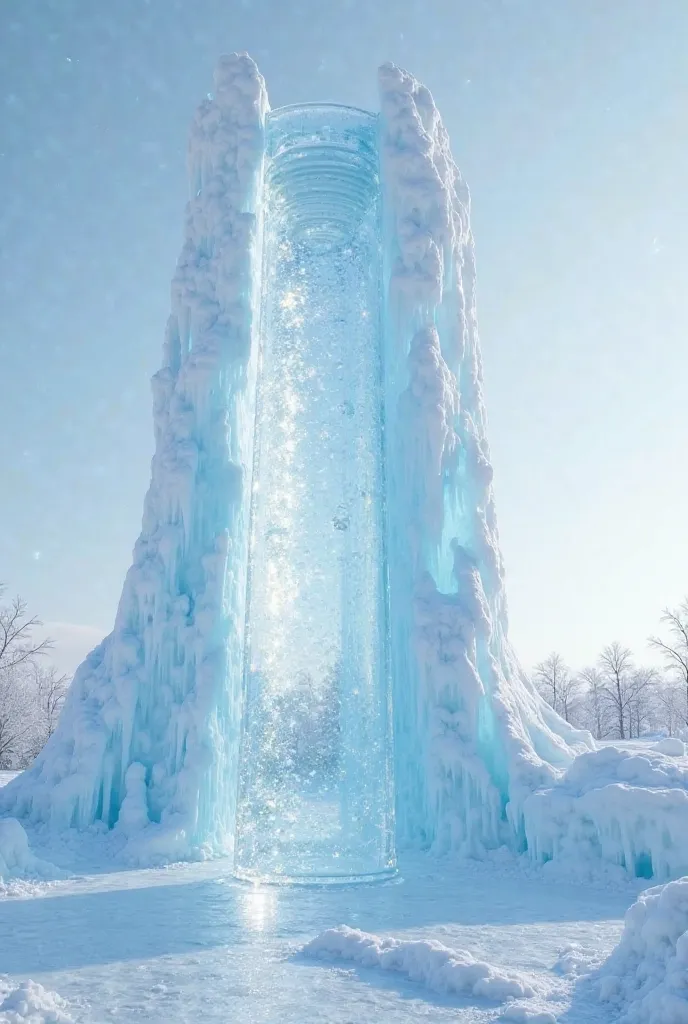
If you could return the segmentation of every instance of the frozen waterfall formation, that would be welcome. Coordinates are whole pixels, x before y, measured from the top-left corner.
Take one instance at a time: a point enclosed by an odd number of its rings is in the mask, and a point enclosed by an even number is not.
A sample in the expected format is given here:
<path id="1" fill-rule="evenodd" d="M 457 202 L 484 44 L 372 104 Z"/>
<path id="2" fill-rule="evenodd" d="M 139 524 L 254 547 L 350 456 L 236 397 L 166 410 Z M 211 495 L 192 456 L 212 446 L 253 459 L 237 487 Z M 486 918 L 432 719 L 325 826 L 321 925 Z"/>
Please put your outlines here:
<path id="1" fill-rule="evenodd" d="M 634 849 L 630 823 L 591 801 L 576 818 L 585 785 L 567 781 L 576 756 L 594 746 L 546 706 L 523 675 L 507 641 L 506 609 L 483 406 L 468 191 L 451 155 L 445 130 L 429 91 L 393 64 L 380 70 L 380 115 L 332 105 L 269 110 L 264 81 L 248 55 L 232 55 L 219 61 L 212 96 L 202 103 L 193 122 L 190 149 L 191 195 L 160 370 L 153 379 L 156 448 L 142 526 L 112 632 L 86 659 L 76 674 L 57 730 L 31 768 L 1 792 L 3 811 L 63 828 L 110 828 L 124 836 L 129 857 L 145 863 L 233 850 L 238 874 L 251 877 L 383 877 L 394 869 L 394 842 L 477 854 L 503 844 L 547 860 L 582 842 L 590 855 L 627 860 L 653 851 Z"/>

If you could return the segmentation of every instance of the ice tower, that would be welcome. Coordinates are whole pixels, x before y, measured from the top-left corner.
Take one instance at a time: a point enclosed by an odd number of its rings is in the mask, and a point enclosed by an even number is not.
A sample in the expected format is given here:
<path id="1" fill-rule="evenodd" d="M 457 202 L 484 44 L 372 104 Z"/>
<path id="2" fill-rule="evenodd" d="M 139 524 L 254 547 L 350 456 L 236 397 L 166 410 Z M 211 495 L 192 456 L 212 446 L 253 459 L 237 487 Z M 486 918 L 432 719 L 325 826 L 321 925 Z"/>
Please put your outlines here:
<path id="1" fill-rule="evenodd" d="M 544 704 L 524 677 L 508 643 L 505 601 L 483 406 L 468 191 L 452 158 L 441 119 L 428 90 L 393 64 L 380 69 L 380 114 L 329 107 L 269 109 L 263 79 L 248 55 L 223 57 L 210 96 L 193 119 L 190 150 L 191 190 L 184 243 L 175 276 L 162 367 L 153 380 L 156 446 L 143 520 L 112 633 L 90 654 L 76 673 L 58 728 L 31 768 L 0 792 L 2 810 L 60 827 L 100 825 L 122 833 L 129 857 L 146 863 L 234 850 L 238 873 L 256 878 L 382 875 L 393 867 L 392 793 L 396 793 L 396 842 L 471 852 L 505 842 L 517 848 L 527 844 L 526 797 L 555 780 L 587 742 Z M 392 790 L 391 692 L 395 784 Z"/>

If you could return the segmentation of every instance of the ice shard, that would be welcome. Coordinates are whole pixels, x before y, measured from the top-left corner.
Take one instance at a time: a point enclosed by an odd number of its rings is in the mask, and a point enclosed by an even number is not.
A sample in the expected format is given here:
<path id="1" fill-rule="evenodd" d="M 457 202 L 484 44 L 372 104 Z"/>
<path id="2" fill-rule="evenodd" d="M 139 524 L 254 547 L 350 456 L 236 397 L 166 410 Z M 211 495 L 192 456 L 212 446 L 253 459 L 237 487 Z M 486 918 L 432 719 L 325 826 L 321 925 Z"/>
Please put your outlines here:
<path id="1" fill-rule="evenodd" d="M 452 156 L 439 112 L 427 88 L 393 64 L 381 68 L 379 114 L 318 106 L 269 111 L 264 82 L 250 57 L 234 54 L 220 61 L 213 91 L 195 116 L 190 147 L 191 189 L 183 248 L 174 279 L 163 366 L 154 379 L 155 452 L 142 526 L 112 632 L 78 669 L 57 730 L 31 767 L 0 792 L 2 811 L 61 827 L 108 827 L 124 835 L 128 856 L 147 863 L 233 850 L 238 873 L 249 877 L 322 878 L 382 876 L 392 868 L 396 842 L 472 854 L 505 843 L 516 849 L 558 849 L 537 812 L 579 752 L 592 745 L 545 705 L 519 667 L 507 637 L 505 588 L 494 505 L 475 303 L 475 269 L 468 191 Z"/>
<path id="2" fill-rule="evenodd" d="M 391 712 L 388 648 L 383 431 L 380 192 L 376 116 L 344 107 L 314 105 L 276 110 L 267 117 L 263 202 L 263 282 L 260 327 L 261 360 L 256 425 L 243 731 L 236 840 L 236 870 L 241 877 L 347 880 L 388 874 L 394 866 Z"/>

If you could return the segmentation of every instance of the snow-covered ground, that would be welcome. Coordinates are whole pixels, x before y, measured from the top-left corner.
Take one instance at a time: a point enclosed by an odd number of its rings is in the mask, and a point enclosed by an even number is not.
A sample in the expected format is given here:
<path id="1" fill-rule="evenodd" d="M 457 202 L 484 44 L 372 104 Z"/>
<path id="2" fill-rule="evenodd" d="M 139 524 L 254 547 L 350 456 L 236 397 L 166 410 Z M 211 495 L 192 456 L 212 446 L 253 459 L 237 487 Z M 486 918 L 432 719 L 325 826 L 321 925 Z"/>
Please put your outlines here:
<path id="1" fill-rule="evenodd" d="M 404 882 L 371 888 L 326 890 L 249 888 L 233 881 L 223 862 L 158 870 L 118 871 L 35 885 L 34 889 L 0 904 L 1 967 L 15 989 L 30 979 L 66 1001 L 69 1019 L 86 1024 L 153 1022 L 164 1024 L 237 1021 L 243 1024 L 365 1024 L 378 1021 L 473 1024 L 496 1020 L 512 1000 L 545 1020 L 579 1024 L 614 1020 L 615 1013 L 586 982 L 579 984 L 576 971 L 610 951 L 621 935 L 623 914 L 634 897 L 630 891 L 607 891 L 550 883 L 482 865 L 432 870 L 429 862 L 406 866 Z M 532 996 L 518 997 L 519 987 L 506 988 L 507 1001 L 498 985 L 491 1000 L 477 991 L 432 984 L 412 972 L 357 964 L 356 959 L 318 960 L 298 952 L 317 935 L 340 924 L 401 940 L 429 940 L 490 965 L 494 976 L 519 976 Z"/>
<path id="2" fill-rule="evenodd" d="M 639 892 L 640 882 L 605 887 L 577 886 L 499 857 L 484 863 L 417 858 L 402 865 L 402 881 L 369 887 L 327 889 L 250 887 L 234 881 L 226 860 L 159 869 L 123 870 L 114 862 L 103 869 L 104 836 L 72 850 L 67 842 L 45 847 L 35 834 L 30 839 L 35 854 L 73 875 L 53 881 L 20 881 L 6 887 L 0 906 L 0 1024 L 45 1024 L 49 1022 L 187 1024 L 235 1021 L 241 1024 L 442 1024 L 479 1024 L 500 1019 L 541 1024 L 589 1024 L 616 1020 L 617 1008 L 600 1000 L 594 981 L 584 975 L 610 952 L 621 936 L 624 914 Z"/>

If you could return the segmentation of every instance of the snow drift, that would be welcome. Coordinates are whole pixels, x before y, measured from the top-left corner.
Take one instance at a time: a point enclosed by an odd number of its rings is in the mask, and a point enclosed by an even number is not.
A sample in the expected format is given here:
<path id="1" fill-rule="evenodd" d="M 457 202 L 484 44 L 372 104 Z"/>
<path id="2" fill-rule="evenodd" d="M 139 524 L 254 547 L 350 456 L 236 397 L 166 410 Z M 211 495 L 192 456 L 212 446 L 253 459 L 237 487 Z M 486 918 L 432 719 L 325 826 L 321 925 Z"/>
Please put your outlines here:
<path id="1" fill-rule="evenodd" d="M 476 960 L 469 951 L 452 949 L 434 940 L 404 940 L 389 936 L 380 936 L 343 926 L 326 930 L 306 945 L 301 952 L 307 958 L 344 960 L 365 967 L 376 967 L 384 971 L 397 972 L 437 993 L 457 995 L 469 995 L 496 1002 L 504 1002 L 509 998 L 534 996 L 536 991 L 531 980 L 517 972 L 504 971 L 487 962 Z"/>
<path id="2" fill-rule="evenodd" d="M 651 888 L 642 893 L 637 902 L 627 911 L 623 935 L 618 945 L 600 971 L 600 998 L 621 1009 L 620 1021 L 626 1024 L 684 1024 L 688 1019 L 688 878 L 682 878 L 664 885 Z"/>

